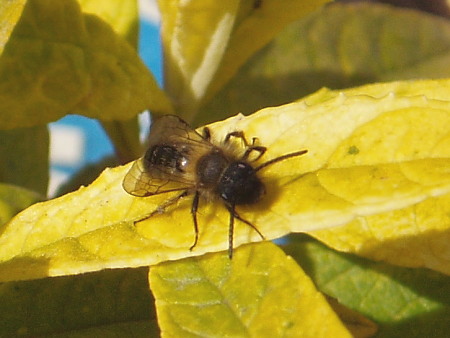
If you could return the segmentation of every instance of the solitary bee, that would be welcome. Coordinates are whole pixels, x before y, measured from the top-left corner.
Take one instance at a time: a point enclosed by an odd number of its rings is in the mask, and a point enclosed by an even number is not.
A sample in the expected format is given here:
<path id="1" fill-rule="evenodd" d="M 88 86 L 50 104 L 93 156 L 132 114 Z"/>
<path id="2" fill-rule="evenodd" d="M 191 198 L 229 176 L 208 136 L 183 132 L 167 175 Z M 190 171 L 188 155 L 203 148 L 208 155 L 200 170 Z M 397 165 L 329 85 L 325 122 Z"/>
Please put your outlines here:
<path id="1" fill-rule="evenodd" d="M 123 183 L 123 187 L 126 192 L 134 196 L 143 197 L 176 191 L 183 191 L 179 195 L 167 200 L 154 211 L 134 223 L 142 221 L 158 213 L 164 212 L 166 208 L 174 204 L 183 197 L 194 194 L 191 209 L 195 234 L 195 238 L 190 250 L 197 245 L 199 235 L 197 213 L 200 197 L 208 201 L 216 199 L 221 199 L 230 214 L 229 227 L 229 246 L 228 253 L 231 260 L 233 250 L 233 241 L 234 223 L 236 219 L 248 225 L 264 239 L 263 235 L 252 223 L 241 217 L 236 210 L 236 206 L 256 203 L 261 199 L 265 192 L 264 184 L 257 175 L 260 170 L 283 160 L 305 154 L 307 150 L 298 151 L 275 158 L 255 167 L 250 164 L 262 157 L 266 151 L 265 147 L 255 145 L 256 137 L 249 145 L 242 131 L 234 131 L 227 134 L 222 145 L 218 146 L 211 143 L 211 134 L 209 128 L 205 127 L 202 136 L 194 130 L 182 119 L 173 115 L 166 115 L 155 121 L 152 126 L 149 138 L 149 146 L 144 156 L 135 162 L 125 177 Z M 245 147 L 245 151 L 239 156 L 235 145 L 229 141 L 233 138 L 241 139 Z"/>

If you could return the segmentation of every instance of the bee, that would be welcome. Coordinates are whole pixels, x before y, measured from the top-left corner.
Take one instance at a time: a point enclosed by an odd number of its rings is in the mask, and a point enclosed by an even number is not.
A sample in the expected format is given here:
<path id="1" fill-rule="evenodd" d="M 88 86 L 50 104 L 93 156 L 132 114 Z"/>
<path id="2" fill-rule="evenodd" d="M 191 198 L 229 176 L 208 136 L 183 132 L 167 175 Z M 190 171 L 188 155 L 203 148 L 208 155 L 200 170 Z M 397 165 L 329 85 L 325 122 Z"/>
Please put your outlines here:
<path id="1" fill-rule="evenodd" d="M 262 169 L 284 160 L 305 154 L 308 150 L 302 150 L 277 157 L 256 166 L 251 165 L 263 156 L 268 148 L 256 145 L 256 138 L 249 144 L 242 131 L 234 131 L 227 134 L 221 145 L 216 145 L 211 142 L 211 133 L 209 128 L 205 127 L 201 135 L 189 126 L 187 122 L 174 115 L 165 115 L 158 119 L 152 124 L 149 139 L 148 149 L 143 157 L 135 161 L 123 181 L 123 187 L 126 192 L 134 196 L 143 197 L 177 191 L 181 193 L 166 201 L 155 210 L 144 217 L 134 221 L 136 223 L 163 212 L 169 207 L 188 195 L 193 195 L 191 211 L 195 235 L 190 251 L 197 245 L 199 237 L 199 230 L 197 215 L 200 199 L 207 201 L 221 200 L 229 213 L 228 248 L 228 254 L 231 260 L 233 252 L 233 239 L 235 219 L 247 224 L 264 240 L 263 234 L 251 223 L 239 215 L 236 206 L 256 204 L 265 195 L 265 187 L 258 174 Z M 231 142 L 232 138 L 241 139 L 246 149 L 239 154 L 236 143 Z"/>

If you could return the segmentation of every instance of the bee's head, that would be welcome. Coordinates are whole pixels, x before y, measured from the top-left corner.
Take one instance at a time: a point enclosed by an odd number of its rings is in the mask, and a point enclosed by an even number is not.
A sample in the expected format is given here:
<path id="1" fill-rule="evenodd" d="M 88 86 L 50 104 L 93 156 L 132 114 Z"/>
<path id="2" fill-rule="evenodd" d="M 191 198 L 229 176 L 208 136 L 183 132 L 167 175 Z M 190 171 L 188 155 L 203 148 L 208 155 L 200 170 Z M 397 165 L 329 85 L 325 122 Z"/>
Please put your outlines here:
<path id="1" fill-rule="evenodd" d="M 222 199 L 226 202 L 233 205 L 252 204 L 258 202 L 265 192 L 265 187 L 261 180 L 257 177 L 255 169 L 249 164 L 243 161 L 237 161 L 231 163 L 226 169 L 222 175 L 219 183 L 217 187 L 217 192 Z"/>

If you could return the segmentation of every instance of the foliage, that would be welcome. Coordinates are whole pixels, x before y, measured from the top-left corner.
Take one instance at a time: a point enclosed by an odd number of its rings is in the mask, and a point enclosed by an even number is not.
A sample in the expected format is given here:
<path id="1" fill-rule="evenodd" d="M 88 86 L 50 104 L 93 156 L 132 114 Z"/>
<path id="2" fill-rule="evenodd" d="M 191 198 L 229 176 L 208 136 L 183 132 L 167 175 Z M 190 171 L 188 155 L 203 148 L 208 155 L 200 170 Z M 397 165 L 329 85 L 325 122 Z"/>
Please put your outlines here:
<path id="1" fill-rule="evenodd" d="M 194 2 L 160 1 L 165 69 L 165 87 L 162 91 L 136 54 L 137 10 L 136 2 L 13 0 L 0 3 L 0 153 L 2 157 L 0 200 L 0 289 L 2 320 L 0 335 L 125 336 L 258 336 L 364 337 L 369 336 L 445 336 L 450 328 L 450 229 L 450 75 L 449 63 L 450 27 L 448 21 L 418 12 L 371 4 L 322 6 L 325 1 L 299 0 L 226 1 L 201 0 Z M 200 243 L 190 252 L 194 231 L 190 213 L 191 197 L 182 198 L 175 207 L 139 223 L 133 222 L 157 209 L 171 194 L 140 198 L 126 194 L 121 183 L 132 163 L 106 169 L 92 184 L 52 200 L 36 203 L 45 192 L 48 180 L 48 136 L 45 124 L 71 113 L 99 119 L 115 144 L 119 160 L 125 162 L 140 153 L 135 115 L 148 108 L 155 116 L 175 112 L 195 126 L 242 113 L 209 126 L 214 142 L 220 143 L 228 132 L 240 129 L 269 149 L 261 161 L 306 148 L 308 154 L 281 162 L 260 172 L 267 193 L 259 204 L 239 208 L 239 213 L 258 227 L 267 240 L 285 237 L 279 247 L 262 239 L 250 228 L 238 221 L 234 233 L 234 259 L 228 259 L 228 211 L 219 203 L 201 203 L 199 213 Z"/>

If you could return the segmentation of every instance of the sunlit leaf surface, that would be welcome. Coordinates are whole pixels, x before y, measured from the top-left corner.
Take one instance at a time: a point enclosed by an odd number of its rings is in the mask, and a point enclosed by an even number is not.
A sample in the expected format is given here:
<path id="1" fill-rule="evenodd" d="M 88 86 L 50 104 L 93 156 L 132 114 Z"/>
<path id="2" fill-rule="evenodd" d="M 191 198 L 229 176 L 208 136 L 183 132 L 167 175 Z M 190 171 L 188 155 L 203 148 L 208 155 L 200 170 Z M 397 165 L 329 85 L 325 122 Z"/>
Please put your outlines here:
<path id="1" fill-rule="evenodd" d="M 448 269 L 449 245 L 445 238 L 449 231 L 449 203 L 444 203 L 450 191 L 450 139 L 449 135 L 450 113 L 450 81 L 442 80 L 371 85 L 342 92 L 322 91 L 301 101 L 283 106 L 265 109 L 249 117 L 237 116 L 210 126 L 213 142 L 219 143 L 229 131 L 244 130 L 248 138 L 258 137 L 258 142 L 269 148 L 259 163 L 293 151 L 308 149 L 308 154 L 281 162 L 258 172 L 266 187 L 266 196 L 256 205 L 237 207 L 239 214 L 252 223 L 269 239 L 277 238 L 291 232 L 309 232 L 327 229 L 331 238 L 335 229 L 339 235 L 342 227 L 359 225 L 359 230 L 348 234 L 340 241 L 355 248 L 356 253 L 364 245 L 370 249 L 376 246 L 378 258 L 388 259 L 387 252 L 383 253 L 384 239 L 388 242 L 386 248 L 392 249 L 392 241 L 406 230 L 409 239 L 417 237 L 412 255 L 426 254 L 420 265 L 441 271 Z M 228 213 L 220 202 L 208 203 L 201 199 L 198 216 L 200 234 L 198 245 L 189 251 L 194 239 L 194 233 L 190 210 L 193 197 L 184 197 L 176 206 L 134 225 L 134 220 L 144 217 L 177 193 L 162 194 L 146 198 L 133 197 L 123 190 L 121 183 L 131 164 L 106 170 L 92 185 L 54 200 L 34 205 L 20 214 L 7 225 L 0 238 L 0 279 L 5 280 L 35 278 L 50 275 L 62 275 L 115 267 L 151 265 L 162 261 L 228 249 Z M 261 239 L 253 229 L 237 220 L 234 235 L 234 246 Z M 408 217 L 396 218 L 398 226 L 385 226 L 385 214 L 406 213 Z M 437 202 L 435 212 L 424 206 Z M 324 240 L 333 245 L 333 241 L 323 235 Z M 408 218 L 416 220 L 413 224 L 407 223 Z M 396 263 L 404 264 L 400 257 Z"/>
<path id="2" fill-rule="evenodd" d="M 105 21 L 109 23 L 119 35 L 126 38 L 132 46 L 137 47 L 139 18 L 138 7 L 138 0 L 124 1 L 94 0 L 78 0 L 81 6 L 83 12 L 90 13 L 97 15 Z"/>
<path id="3" fill-rule="evenodd" d="M 155 297 L 159 324 L 163 337 L 192 337 L 196 336 L 245 337 L 351 337 L 324 298 L 315 288 L 311 281 L 293 260 L 271 243 L 265 243 L 258 245 L 238 248 L 232 262 L 225 253 L 205 256 L 161 264 L 150 269 L 150 285 Z"/>
<path id="4" fill-rule="evenodd" d="M 26 0 L 13 0 L 11 1 L 4 1 L 0 2 L 0 21 L 2 25 L 2 29 L 0 33 L 0 52 L 2 52 L 5 45 L 8 40 L 11 33 L 14 28 L 17 21 L 20 16 L 24 6 Z"/>

